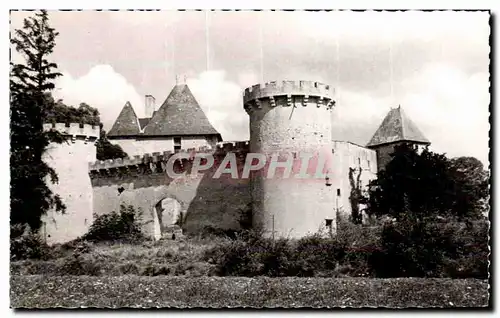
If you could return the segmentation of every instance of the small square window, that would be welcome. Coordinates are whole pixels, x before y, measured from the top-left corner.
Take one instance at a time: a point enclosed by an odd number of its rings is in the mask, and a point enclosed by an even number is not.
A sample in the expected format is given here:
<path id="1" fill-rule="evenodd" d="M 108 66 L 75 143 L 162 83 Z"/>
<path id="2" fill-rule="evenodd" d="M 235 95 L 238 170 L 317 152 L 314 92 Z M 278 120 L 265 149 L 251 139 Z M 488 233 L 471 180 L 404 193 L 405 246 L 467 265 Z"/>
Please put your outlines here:
<path id="1" fill-rule="evenodd" d="M 173 138 L 174 142 L 174 145 L 181 145 L 181 137 L 175 137 Z"/>
<path id="2" fill-rule="evenodd" d="M 327 227 L 331 228 L 332 227 L 333 219 L 325 219 L 326 224 L 326 228 Z"/>

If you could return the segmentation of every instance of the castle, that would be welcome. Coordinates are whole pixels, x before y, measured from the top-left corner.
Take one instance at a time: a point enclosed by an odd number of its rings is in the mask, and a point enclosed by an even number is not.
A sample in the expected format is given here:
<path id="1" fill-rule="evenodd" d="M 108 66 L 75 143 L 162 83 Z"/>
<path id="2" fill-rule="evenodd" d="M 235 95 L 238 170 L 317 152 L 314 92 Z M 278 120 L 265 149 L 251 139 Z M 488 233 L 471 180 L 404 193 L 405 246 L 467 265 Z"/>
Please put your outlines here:
<path id="1" fill-rule="evenodd" d="M 395 145 L 403 143 L 426 145 L 430 143 L 400 107 L 391 109 L 366 147 L 346 141 L 332 140 L 332 126 L 331 113 L 335 107 L 333 87 L 321 83 L 305 81 L 282 81 L 255 85 L 243 91 L 243 108 L 250 117 L 250 141 L 222 142 L 221 136 L 211 124 L 186 84 L 177 84 L 160 107 L 156 109 L 154 96 L 146 95 L 145 105 L 146 118 L 138 118 L 131 104 L 126 102 L 108 134 L 109 141 L 121 146 L 130 157 L 123 159 L 96 161 L 95 141 L 99 138 L 99 128 L 88 125 L 45 124 L 45 129 L 56 129 L 68 137 L 68 143 L 51 145 L 44 158 L 59 174 L 59 183 L 51 186 L 55 192 L 60 194 L 67 207 L 67 213 L 61 214 L 51 211 L 44 217 L 42 231 L 49 244 L 68 241 L 85 234 L 96 216 L 119 210 L 121 205 L 132 205 L 141 216 L 143 232 L 155 239 L 160 239 L 180 227 L 185 233 L 195 233 L 208 227 L 224 230 L 240 229 L 247 211 L 252 211 L 251 225 L 262 227 L 267 236 L 299 238 L 312 233 L 336 234 L 337 218 L 350 216 L 352 208 L 351 192 L 353 188 L 365 189 L 368 184 L 387 163 Z M 267 168 L 277 172 L 271 177 L 257 173 L 245 178 L 240 174 L 235 178 L 228 173 L 213 177 L 228 163 L 223 159 L 232 154 L 240 172 L 248 154 L 259 154 L 276 159 Z M 291 179 L 284 176 L 282 160 L 299 161 L 306 156 L 318 165 L 321 157 L 326 160 L 324 174 L 316 178 L 304 179 Z M 201 172 L 192 167 L 200 164 L 195 159 L 200 154 L 215 157 L 213 165 Z M 180 176 L 173 177 L 164 172 L 171 156 L 176 156 L 172 167 Z M 283 159 L 281 154 L 291 155 Z"/>

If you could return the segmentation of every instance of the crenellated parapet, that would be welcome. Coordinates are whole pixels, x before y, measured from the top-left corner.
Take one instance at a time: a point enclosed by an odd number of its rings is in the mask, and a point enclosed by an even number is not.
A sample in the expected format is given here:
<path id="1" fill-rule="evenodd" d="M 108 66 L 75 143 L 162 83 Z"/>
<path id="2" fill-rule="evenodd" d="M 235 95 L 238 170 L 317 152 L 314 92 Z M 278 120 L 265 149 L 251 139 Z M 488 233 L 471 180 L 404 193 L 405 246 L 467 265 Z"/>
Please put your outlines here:
<path id="1" fill-rule="evenodd" d="M 271 107 L 275 107 L 279 106 L 286 107 L 297 106 L 298 103 L 303 106 L 307 106 L 312 104 L 321 107 L 332 108 L 335 103 L 333 99 L 334 89 L 330 86 L 322 83 L 310 81 L 275 81 L 262 84 L 258 84 L 245 89 L 243 99 L 245 111 L 249 112 L 255 109 L 260 109 L 264 101 Z"/>
<path id="2" fill-rule="evenodd" d="M 218 143 L 215 148 L 205 147 L 184 149 L 176 152 L 168 151 L 142 155 L 137 155 L 132 157 L 120 159 L 113 159 L 89 163 L 89 173 L 91 178 L 106 177 L 111 177 L 121 175 L 136 175 L 158 173 L 164 173 L 167 169 L 167 163 L 172 160 L 173 167 L 176 172 L 189 170 L 195 158 L 205 158 L 208 154 L 214 157 L 215 162 L 219 161 L 223 157 L 228 153 L 234 153 L 246 156 L 249 150 L 249 145 L 248 141 L 242 141 L 240 142 L 226 142 Z"/>
<path id="3" fill-rule="evenodd" d="M 100 127 L 95 125 L 82 124 L 76 123 L 71 123 L 67 124 L 63 123 L 48 123 L 43 125 L 44 132 L 45 131 L 55 130 L 62 134 L 66 136 L 70 136 L 73 141 L 79 139 L 91 142 L 95 141 L 99 138 L 100 134 Z"/>

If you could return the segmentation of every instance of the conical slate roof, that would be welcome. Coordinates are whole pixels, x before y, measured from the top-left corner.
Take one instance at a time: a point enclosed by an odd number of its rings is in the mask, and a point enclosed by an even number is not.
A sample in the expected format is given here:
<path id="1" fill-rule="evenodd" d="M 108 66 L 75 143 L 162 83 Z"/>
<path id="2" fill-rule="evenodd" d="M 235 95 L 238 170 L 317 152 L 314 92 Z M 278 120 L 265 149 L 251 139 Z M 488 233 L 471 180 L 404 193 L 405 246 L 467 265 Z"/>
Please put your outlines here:
<path id="1" fill-rule="evenodd" d="M 184 135 L 220 135 L 211 124 L 186 84 L 181 84 L 174 87 L 160 108 L 155 113 L 145 129 L 143 135 L 148 136 L 161 136 Z"/>
<path id="2" fill-rule="evenodd" d="M 391 109 L 384 119 L 368 144 L 367 147 L 372 147 L 388 143 L 400 141 L 410 141 L 425 144 L 430 144 L 430 142 L 422 133 L 414 123 L 410 120 L 399 106 L 399 108 Z"/>
<path id="3" fill-rule="evenodd" d="M 137 116 L 131 104 L 127 101 L 121 111 L 112 127 L 106 136 L 134 136 L 139 134 L 140 130 Z"/>

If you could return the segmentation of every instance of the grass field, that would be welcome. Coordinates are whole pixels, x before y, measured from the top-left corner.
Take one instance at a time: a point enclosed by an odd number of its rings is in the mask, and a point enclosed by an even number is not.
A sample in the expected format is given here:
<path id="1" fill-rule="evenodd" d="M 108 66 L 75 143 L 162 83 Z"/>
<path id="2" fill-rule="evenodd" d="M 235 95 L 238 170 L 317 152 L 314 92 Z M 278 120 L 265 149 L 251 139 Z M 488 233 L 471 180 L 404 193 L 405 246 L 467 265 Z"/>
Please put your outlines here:
<path id="1" fill-rule="evenodd" d="M 234 277 L 192 277 L 158 276 L 153 277 L 128 275 L 118 276 L 71 276 L 11 275 L 11 308 L 96 307 L 116 308 L 125 307 L 210 307 L 214 308 L 227 307 L 282 307 L 286 308 L 301 307 L 385 307 L 393 308 L 404 307 L 488 307 L 488 282 L 483 280 L 467 279 L 433 279 L 411 278 L 387 279 L 359 278 L 276 278 L 258 277 L 254 278 Z"/>

